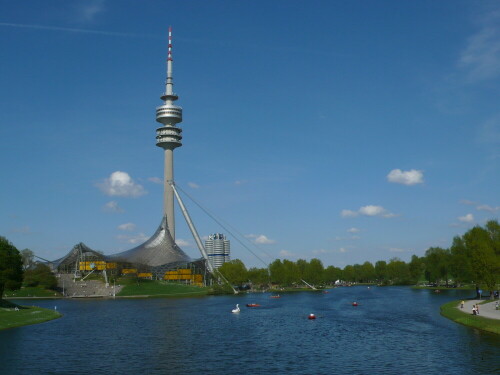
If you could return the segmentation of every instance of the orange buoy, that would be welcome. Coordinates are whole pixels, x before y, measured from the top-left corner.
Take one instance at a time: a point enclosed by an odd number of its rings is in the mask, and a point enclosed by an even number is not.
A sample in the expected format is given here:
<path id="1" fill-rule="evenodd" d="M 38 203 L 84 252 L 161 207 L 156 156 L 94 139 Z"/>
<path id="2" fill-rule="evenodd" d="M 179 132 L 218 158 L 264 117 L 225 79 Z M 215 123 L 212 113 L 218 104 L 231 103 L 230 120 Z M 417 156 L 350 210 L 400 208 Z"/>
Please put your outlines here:
<path id="1" fill-rule="evenodd" d="M 309 313 L 308 319 L 312 320 L 316 319 L 316 317 L 312 312 L 310 315 Z"/>

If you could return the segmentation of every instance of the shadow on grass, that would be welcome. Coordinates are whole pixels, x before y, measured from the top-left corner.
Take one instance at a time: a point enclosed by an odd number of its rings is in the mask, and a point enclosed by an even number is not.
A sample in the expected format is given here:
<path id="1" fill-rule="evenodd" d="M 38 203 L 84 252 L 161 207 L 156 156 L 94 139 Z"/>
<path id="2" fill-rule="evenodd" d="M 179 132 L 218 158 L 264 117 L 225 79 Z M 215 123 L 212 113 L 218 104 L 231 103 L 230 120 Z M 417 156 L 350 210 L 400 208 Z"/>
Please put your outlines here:
<path id="1" fill-rule="evenodd" d="M 0 308 L 13 308 L 17 307 L 19 309 L 27 309 L 27 307 L 25 307 L 18 305 L 6 300 L 2 299 L 0 299 Z"/>

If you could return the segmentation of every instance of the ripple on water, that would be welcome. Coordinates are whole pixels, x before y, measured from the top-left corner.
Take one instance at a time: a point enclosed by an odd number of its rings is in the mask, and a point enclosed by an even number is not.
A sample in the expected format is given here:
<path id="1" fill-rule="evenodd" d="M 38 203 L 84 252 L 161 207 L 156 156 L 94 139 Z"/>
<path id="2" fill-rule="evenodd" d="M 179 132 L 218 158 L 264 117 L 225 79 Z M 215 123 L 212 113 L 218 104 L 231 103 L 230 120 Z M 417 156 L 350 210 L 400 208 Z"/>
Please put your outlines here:
<path id="1" fill-rule="evenodd" d="M 280 299 L 270 299 L 268 294 L 181 299 L 82 301 L 65 300 L 58 302 L 58 310 L 64 314 L 63 318 L 43 324 L 0 332 L 0 361 L 3 374 L 80 374 L 84 372 L 95 374 L 130 373 L 159 374 L 239 373 L 336 374 L 495 374 L 499 368 L 500 344 L 498 338 L 453 323 L 439 315 L 439 305 L 449 300 L 462 298 L 468 292 L 450 291 L 437 296 L 425 291 L 414 291 L 408 288 L 377 288 L 353 287 L 332 289 L 329 294 L 311 293 L 284 294 Z M 236 303 L 240 304 L 241 314 L 230 314 Z M 262 308 L 246 308 L 245 303 L 260 303 Z M 317 315 L 316 321 L 306 319 L 311 312 Z M 50 307 L 50 302 L 40 301 L 41 307 Z M 360 302 L 358 307 L 350 306 L 353 300 Z"/>

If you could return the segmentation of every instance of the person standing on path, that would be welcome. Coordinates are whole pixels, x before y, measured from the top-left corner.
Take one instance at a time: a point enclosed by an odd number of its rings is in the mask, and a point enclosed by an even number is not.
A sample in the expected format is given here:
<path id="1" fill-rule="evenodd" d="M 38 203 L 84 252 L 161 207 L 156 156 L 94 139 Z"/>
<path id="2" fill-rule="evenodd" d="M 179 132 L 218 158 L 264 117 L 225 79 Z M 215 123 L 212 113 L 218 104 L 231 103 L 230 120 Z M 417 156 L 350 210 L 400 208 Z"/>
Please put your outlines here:
<path id="1" fill-rule="evenodd" d="M 465 303 L 463 299 L 461 302 L 461 309 L 465 308 L 464 307 L 464 303 Z"/>
<path id="2" fill-rule="evenodd" d="M 476 314 L 479 315 L 479 304 L 476 304 Z"/>

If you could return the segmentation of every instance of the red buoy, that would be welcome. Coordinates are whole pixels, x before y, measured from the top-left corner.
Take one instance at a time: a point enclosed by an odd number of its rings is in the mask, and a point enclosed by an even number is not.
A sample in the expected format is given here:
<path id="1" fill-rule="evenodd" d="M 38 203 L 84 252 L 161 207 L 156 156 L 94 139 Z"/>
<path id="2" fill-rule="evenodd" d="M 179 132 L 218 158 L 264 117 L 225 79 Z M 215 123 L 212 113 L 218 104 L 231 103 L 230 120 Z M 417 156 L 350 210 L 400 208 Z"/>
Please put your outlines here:
<path id="1" fill-rule="evenodd" d="M 353 306 L 358 306 L 358 303 L 357 302 L 353 302 L 352 305 Z"/>
<path id="2" fill-rule="evenodd" d="M 316 317 L 312 312 L 310 315 L 309 313 L 308 319 L 312 320 L 316 319 Z"/>

